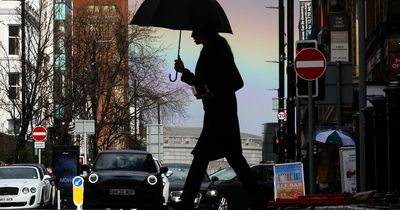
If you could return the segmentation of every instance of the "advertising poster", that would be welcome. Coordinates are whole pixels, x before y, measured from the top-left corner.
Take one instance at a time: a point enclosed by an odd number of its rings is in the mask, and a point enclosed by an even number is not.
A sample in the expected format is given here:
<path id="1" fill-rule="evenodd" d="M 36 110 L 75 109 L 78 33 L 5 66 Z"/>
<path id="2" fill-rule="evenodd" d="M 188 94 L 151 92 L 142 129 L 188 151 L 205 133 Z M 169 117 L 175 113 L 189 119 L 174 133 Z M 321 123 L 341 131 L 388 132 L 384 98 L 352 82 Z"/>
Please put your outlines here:
<path id="1" fill-rule="evenodd" d="M 275 199 L 280 198 L 291 199 L 295 199 L 299 196 L 305 195 L 304 180 L 303 164 L 300 162 L 291 163 L 277 164 L 274 165 L 274 179 L 275 195 Z"/>
<path id="2" fill-rule="evenodd" d="M 300 11 L 299 28 L 299 32 L 300 34 L 299 39 L 302 40 L 306 40 L 310 39 L 312 31 L 313 18 L 312 9 L 312 1 L 310 0 L 301 0 L 299 1 L 300 7 Z"/>
<path id="3" fill-rule="evenodd" d="M 75 146 L 60 146 L 58 147 L 54 147 L 53 154 L 53 172 L 57 179 L 58 187 L 64 189 L 72 189 L 72 180 L 75 176 L 79 175 L 79 147 Z"/>
<path id="4" fill-rule="evenodd" d="M 357 188 L 356 169 L 356 154 L 355 147 L 341 147 L 339 150 L 340 163 L 341 183 L 341 187 L 343 192 L 356 192 Z"/>

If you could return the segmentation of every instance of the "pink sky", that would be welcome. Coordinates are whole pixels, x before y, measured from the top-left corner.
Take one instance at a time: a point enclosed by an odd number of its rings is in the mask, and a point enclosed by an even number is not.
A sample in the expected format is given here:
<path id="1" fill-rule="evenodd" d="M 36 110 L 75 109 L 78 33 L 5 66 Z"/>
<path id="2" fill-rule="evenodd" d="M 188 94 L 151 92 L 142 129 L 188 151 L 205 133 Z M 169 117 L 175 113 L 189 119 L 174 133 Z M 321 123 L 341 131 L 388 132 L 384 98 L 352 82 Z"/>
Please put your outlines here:
<path id="1" fill-rule="evenodd" d="M 235 57 L 235 60 L 245 82 L 245 86 L 237 92 L 238 100 L 238 113 L 242 132 L 258 135 L 262 136 L 262 124 L 269 122 L 276 122 L 276 111 L 272 111 L 272 98 L 277 96 L 277 91 L 272 89 L 278 88 L 278 64 L 264 62 L 278 59 L 278 10 L 265 8 L 267 6 L 278 6 L 278 0 L 218 0 L 229 19 L 234 34 L 221 34 L 226 38 L 230 44 Z M 182 36 L 180 55 L 187 68 L 193 70 L 201 47 L 194 44 L 189 31 L 183 31 Z M 169 47 L 166 56 L 168 73 L 174 74 L 173 65 L 177 55 L 179 31 L 175 31 L 166 29 L 160 29 L 159 32 L 162 36 L 162 43 Z M 201 102 L 193 97 L 193 101 L 188 108 L 191 118 L 187 121 L 175 126 L 179 126 L 202 127 L 203 112 Z M 295 1 L 295 20 L 294 25 L 297 26 L 298 8 L 298 1 Z M 295 41 L 299 35 L 295 31 Z"/>

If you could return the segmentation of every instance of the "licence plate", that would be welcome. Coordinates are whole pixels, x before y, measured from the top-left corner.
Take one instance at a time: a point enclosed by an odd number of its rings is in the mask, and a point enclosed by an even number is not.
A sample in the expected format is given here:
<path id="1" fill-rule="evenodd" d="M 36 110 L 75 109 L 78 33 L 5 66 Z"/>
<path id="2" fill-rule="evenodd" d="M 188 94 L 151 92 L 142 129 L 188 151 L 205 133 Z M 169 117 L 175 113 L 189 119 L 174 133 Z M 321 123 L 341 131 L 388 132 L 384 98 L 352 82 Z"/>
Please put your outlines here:
<path id="1" fill-rule="evenodd" d="M 110 195 L 135 195 L 135 190 L 133 189 L 110 189 Z"/>
<path id="2" fill-rule="evenodd" d="M 11 197 L 0 197 L 0 202 L 13 202 L 13 198 Z"/>

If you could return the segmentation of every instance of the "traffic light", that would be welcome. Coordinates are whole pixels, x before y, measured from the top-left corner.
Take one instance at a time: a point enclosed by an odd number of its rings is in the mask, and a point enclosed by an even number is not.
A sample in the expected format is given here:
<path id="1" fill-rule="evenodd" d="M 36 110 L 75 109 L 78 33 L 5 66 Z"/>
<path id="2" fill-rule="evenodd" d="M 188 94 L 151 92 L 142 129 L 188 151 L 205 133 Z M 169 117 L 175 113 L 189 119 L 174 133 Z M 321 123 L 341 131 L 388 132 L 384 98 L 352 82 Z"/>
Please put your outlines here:
<path id="1" fill-rule="evenodd" d="M 322 100 L 324 97 L 325 76 L 323 74 L 321 77 L 316 80 L 312 80 L 312 96 L 317 99 L 314 100 Z M 296 96 L 300 98 L 307 98 L 308 96 L 308 81 L 296 76 Z M 296 48 L 296 55 L 304 49 L 308 48 L 312 48 L 320 50 L 320 46 L 318 45 L 316 40 L 299 40 L 295 42 Z"/>
<path id="2" fill-rule="evenodd" d="M 279 154 L 279 147 L 281 143 L 280 138 L 278 136 L 274 136 L 272 137 L 273 139 L 272 138 L 273 144 L 273 151 L 275 154 Z"/>

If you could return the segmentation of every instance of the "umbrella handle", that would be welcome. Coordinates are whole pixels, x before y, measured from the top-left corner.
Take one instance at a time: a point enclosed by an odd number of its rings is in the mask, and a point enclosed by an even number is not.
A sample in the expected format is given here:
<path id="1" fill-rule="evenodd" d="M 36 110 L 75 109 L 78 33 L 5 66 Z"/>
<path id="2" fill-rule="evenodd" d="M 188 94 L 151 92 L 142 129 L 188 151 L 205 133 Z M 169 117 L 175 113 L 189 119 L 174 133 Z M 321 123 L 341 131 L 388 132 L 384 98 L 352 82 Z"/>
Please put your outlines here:
<path id="1" fill-rule="evenodd" d="M 169 79 L 171 82 L 175 82 L 176 81 L 178 76 L 178 72 L 176 72 L 175 77 L 173 80 L 170 73 L 169 75 Z"/>
<path id="2" fill-rule="evenodd" d="M 180 59 L 180 52 L 181 38 L 182 30 L 180 30 L 179 34 L 178 49 L 178 59 Z M 169 74 L 169 79 L 171 82 L 175 82 L 176 81 L 178 76 L 178 72 L 174 72 L 176 73 L 175 75 L 175 79 L 172 79 L 171 74 Z"/>

